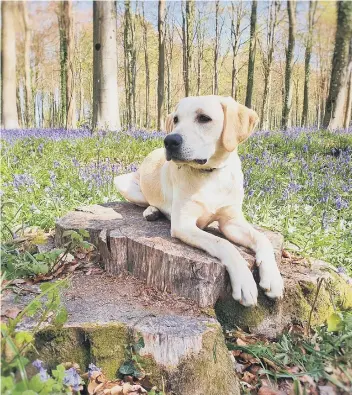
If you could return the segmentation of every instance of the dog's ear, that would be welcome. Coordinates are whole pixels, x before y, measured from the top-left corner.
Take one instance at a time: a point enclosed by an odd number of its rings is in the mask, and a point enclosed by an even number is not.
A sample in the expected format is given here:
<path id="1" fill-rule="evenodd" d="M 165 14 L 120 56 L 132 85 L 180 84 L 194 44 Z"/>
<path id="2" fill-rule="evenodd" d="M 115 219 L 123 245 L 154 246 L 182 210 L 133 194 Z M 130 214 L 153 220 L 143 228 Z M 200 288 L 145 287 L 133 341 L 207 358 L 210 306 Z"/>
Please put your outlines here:
<path id="1" fill-rule="evenodd" d="M 173 130 L 174 124 L 173 119 L 174 115 L 173 114 L 169 114 L 166 118 L 165 125 L 165 127 L 167 134 L 171 132 Z"/>
<path id="2" fill-rule="evenodd" d="M 230 97 L 220 99 L 224 114 L 224 121 L 222 135 L 222 143 L 225 149 L 229 152 L 233 151 L 237 146 L 248 138 L 253 131 L 258 122 L 259 118 L 256 112 L 238 103 Z"/>

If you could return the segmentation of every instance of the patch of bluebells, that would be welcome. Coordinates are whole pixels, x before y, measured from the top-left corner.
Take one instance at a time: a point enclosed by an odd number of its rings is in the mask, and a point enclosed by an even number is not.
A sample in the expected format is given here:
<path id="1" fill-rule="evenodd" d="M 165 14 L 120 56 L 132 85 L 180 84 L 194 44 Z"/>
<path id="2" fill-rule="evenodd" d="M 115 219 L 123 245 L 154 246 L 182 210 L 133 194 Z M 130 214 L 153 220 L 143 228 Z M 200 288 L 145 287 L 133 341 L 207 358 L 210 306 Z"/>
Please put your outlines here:
<path id="1" fill-rule="evenodd" d="M 331 133 L 315 128 L 293 128 L 286 131 L 257 131 L 238 149 L 243 164 L 245 195 L 244 210 L 251 221 L 283 232 L 288 240 L 303 246 L 308 254 L 330 261 L 337 266 L 343 264 L 352 268 L 352 252 L 348 245 L 352 228 L 348 212 L 351 208 L 352 184 L 352 128 Z M 133 128 L 122 132 L 92 132 L 88 129 L 69 131 L 64 129 L 9 131 L 2 132 L 2 139 L 11 144 L 3 144 L 2 151 L 9 164 L 2 188 L 6 194 L 16 192 L 15 200 L 27 201 L 25 208 L 28 222 L 32 225 L 39 225 L 39 219 L 53 227 L 54 216 L 58 216 L 82 203 L 94 203 L 119 198 L 113 186 L 113 178 L 119 174 L 136 171 L 141 160 L 155 147 L 161 146 L 166 133 Z M 12 210 L 10 217 L 15 214 L 17 208 L 8 206 L 5 210 Z M 43 187 L 31 193 L 39 181 Z M 55 210 L 53 214 L 51 201 L 56 199 Z M 284 225 L 294 230 L 285 234 Z M 46 149 L 46 143 L 57 142 Z M 18 175 L 13 176 L 15 164 Z"/>
<path id="2" fill-rule="evenodd" d="M 32 366 L 36 368 L 39 372 L 39 374 L 40 380 L 44 382 L 48 380 L 50 377 L 47 372 L 47 368 L 46 370 L 43 365 L 43 361 L 42 361 L 38 359 L 32 362 Z"/>
<path id="3" fill-rule="evenodd" d="M 28 191 L 26 192 L 31 192 L 33 191 L 33 187 L 37 185 L 34 179 L 31 175 L 27 173 L 22 173 L 24 174 L 14 174 L 13 176 L 13 180 L 12 184 L 14 188 L 15 191 L 18 192 L 23 188 L 24 188 Z"/>

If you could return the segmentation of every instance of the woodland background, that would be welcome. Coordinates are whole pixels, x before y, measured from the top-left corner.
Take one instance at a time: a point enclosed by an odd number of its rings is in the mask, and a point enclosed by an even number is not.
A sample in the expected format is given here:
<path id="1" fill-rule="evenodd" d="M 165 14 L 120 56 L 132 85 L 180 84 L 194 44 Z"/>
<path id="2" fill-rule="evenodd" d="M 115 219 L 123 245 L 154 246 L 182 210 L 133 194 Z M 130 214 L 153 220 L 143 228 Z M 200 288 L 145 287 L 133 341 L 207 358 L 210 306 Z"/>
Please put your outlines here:
<path id="1" fill-rule="evenodd" d="M 2 2 L 2 125 L 6 128 L 55 128 L 60 127 L 75 128 L 81 126 L 118 128 L 119 125 L 162 129 L 164 116 L 171 111 L 180 98 L 185 96 L 213 94 L 228 95 L 256 110 L 260 116 L 262 129 L 286 128 L 292 126 L 308 126 L 336 128 L 348 127 L 351 117 L 352 39 L 352 1 L 251 1 L 132 1 L 117 2 L 53 1 Z M 94 81 L 101 78 L 93 59 L 105 29 L 116 35 L 116 51 L 101 51 L 101 58 L 95 62 L 111 62 L 110 75 L 117 73 L 117 83 L 109 83 L 109 89 L 117 93 L 110 95 L 108 114 L 99 121 L 94 115 L 94 103 L 101 106 L 104 101 L 94 93 Z"/>

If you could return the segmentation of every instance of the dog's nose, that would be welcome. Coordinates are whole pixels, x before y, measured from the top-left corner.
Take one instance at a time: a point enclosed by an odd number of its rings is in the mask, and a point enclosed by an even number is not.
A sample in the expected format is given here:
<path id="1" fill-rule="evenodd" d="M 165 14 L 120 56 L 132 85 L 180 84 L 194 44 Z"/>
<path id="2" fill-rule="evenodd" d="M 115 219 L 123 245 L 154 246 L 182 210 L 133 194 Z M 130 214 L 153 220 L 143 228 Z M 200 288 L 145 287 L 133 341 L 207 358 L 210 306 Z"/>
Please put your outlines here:
<path id="1" fill-rule="evenodd" d="M 172 135 L 168 135 L 164 140 L 164 144 L 166 149 L 170 151 L 174 151 L 178 149 L 180 146 L 183 140 L 181 135 L 177 134 L 170 134 Z"/>

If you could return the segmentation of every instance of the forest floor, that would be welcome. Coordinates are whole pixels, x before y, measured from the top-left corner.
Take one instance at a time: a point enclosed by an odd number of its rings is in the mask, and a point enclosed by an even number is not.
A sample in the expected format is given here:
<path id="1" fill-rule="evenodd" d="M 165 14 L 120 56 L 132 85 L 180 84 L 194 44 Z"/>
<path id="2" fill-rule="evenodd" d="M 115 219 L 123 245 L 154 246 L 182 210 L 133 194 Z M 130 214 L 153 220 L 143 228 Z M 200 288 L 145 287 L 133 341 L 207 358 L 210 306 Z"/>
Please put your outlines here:
<path id="1" fill-rule="evenodd" d="M 162 146 L 163 133 L 132 130 L 121 133 L 92 133 L 88 130 L 34 129 L 30 130 L 1 131 L 1 188 L 2 242 L 1 251 L 3 279 L 7 287 L 20 279 L 37 278 L 50 274 L 58 260 L 58 253 L 51 252 L 39 254 L 19 246 L 29 238 L 37 244 L 51 233 L 56 219 L 77 206 L 122 200 L 112 184 L 113 177 L 124 172 L 135 171 L 145 156 L 154 149 Z M 239 149 L 244 174 L 245 190 L 244 212 L 250 222 L 282 233 L 285 238 L 285 249 L 289 254 L 319 258 L 330 263 L 347 276 L 352 275 L 352 130 L 331 133 L 326 131 L 296 128 L 285 132 L 271 132 L 259 131 L 249 138 Z M 297 327 L 290 328 L 288 333 L 273 341 L 256 338 L 240 332 L 226 334 L 230 349 L 236 361 L 235 366 L 245 392 L 268 394 L 273 382 L 280 384 L 273 393 L 304 393 L 320 394 L 347 393 L 352 387 L 352 370 L 351 315 L 337 312 L 330 322 L 308 334 Z M 76 258 L 84 260 L 89 252 L 85 252 L 80 236 L 76 236 Z M 88 265 L 87 270 L 99 270 Z"/>

